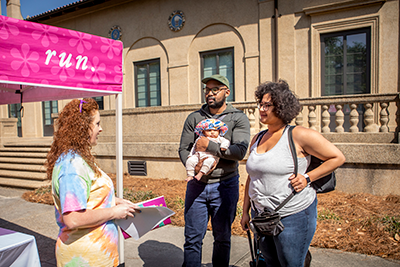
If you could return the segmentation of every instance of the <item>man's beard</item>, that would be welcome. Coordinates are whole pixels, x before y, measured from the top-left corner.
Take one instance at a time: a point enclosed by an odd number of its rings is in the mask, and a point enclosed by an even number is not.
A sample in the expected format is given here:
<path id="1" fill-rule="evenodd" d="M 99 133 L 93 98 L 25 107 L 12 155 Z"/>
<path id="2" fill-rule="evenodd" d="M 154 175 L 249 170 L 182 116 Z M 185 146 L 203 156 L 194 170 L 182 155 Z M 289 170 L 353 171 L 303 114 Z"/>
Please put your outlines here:
<path id="1" fill-rule="evenodd" d="M 225 94 L 220 101 L 216 101 L 216 98 L 214 96 L 210 97 L 207 98 L 207 103 L 209 108 L 217 109 L 223 106 L 225 102 L 226 96 L 225 98 Z M 211 99 L 209 98 L 213 98 L 214 102 L 210 104 L 209 102 L 208 104 L 208 99 Z"/>

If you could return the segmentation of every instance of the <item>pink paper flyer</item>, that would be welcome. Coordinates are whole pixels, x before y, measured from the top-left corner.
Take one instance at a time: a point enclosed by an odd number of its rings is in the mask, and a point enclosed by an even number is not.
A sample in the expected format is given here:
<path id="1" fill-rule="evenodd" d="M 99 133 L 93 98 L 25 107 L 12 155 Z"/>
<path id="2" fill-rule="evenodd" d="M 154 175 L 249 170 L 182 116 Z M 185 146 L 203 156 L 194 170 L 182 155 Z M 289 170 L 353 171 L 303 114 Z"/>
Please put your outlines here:
<path id="1" fill-rule="evenodd" d="M 159 197 L 141 202 L 139 203 L 135 203 L 140 207 L 144 207 L 142 208 L 149 207 L 163 207 L 167 208 L 164 196 L 161 196 Z M 162 221 L 153 227 L 151 230 L 158 228 L 171 223 L 171 221 L 170 216 L 174 213 L 171 211 L 170 215 Z M 124 227 L 121 227 L 121 230 L 124 237 L 126 239 L 132 237 L 127 232 L 122 229 Z M 136 232 L 134 230 L 134 232 L 136 236 Z M 118 225 L 122 226 L 121 224 Z M 143 209 L 142 212 L 144 211 Z"/>

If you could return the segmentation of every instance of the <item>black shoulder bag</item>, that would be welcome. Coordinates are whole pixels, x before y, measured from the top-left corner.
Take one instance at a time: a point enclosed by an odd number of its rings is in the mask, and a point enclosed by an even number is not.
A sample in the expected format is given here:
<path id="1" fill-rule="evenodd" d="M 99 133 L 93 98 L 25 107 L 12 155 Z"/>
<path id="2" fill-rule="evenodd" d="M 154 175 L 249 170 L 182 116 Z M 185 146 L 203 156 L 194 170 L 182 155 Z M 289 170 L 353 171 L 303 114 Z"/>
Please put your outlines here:
<path id="1" fill-rule="evenodd" d="M 294 190 L 275 210 L 265 207 L 263 212 L 256 215 L 250 222 L 250 226 L 253 226 L 257 233 L 261 236 L 275 236 L 279 234 L 284 230 L 284 226 L 281 221 L 281 217 L 278 211 L 280 209 L 294 196 L 295 192 Z M 253 208 L 257 213 L 257 210 L 253 204 Z"/>
<path id="2" fill-rule="evenodd" d="M 336 181 L 335 172 L 333 172 L 317 180 L 312 182 L 311 185 L 316 191 L 318 193 L 326 193 L 334 190 L 336 185 Z M 295 146 L 293 141 L 292 130 L 297 126 L 290 126 L 288 133 L 289 143 L 293 158 L 295 165 L 295 173 L 297 176 L 297 155 Z M 306 172 L 308 172 L 320 166 L 324 161 L 323 161 L 316 157 L 311 155 L 311 161 L 309 167 L 308 167 Z"/>

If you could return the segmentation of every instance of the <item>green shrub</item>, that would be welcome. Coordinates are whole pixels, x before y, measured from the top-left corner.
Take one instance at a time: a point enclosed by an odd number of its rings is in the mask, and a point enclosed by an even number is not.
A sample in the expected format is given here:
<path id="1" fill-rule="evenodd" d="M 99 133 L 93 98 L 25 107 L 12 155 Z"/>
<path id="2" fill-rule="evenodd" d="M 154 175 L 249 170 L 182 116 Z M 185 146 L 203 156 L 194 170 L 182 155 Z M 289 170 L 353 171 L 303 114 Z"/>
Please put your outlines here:
<path id="1" fill-rule="evenodd" d="M 241 219 L 243 214 L 243 207 L 241 205 L 237 205 L 236 214 L 237 218 Z"/>
<path id="2" fill-rule="evenodd" d="M 333 220 L 337 221 L 341 220 L 340 216 L 336 215 L 334 212 L 329 210 L 330 209 L 326 209 L 322 208 L 318 213 L 317 219 L 320 220 Z"/>
<path id="3" fill-rule="evenodd" d="M 38 195 L 42 195 L 47 193 L 51 193 L 51 185 L 47 186 L 46 186 L 35 189 L 35 194 Z"/>
<path id="4" fill-rule="evenodd" d="M 166 205 L 175 208 L 175 210 L 181 210 L 185 208 L 185 203 L 184 199 L 180 198 L 182 197 L 177 196 L 176 199 L 173 200 L 171 204 L 167 199 L 166 201 Z"/>
<path id="5" fill-rule="evenodd" d="M 130 189 L 124 188 L 123 197 L 125 199 L 127 199 L 134 203 L 140 202 L 151 199 L 156 197 L 158 196 L 151 191 L 144 191 L 138 190 L 140 191 L 134 191 Z"/>
<path id="6" fill-rule="evenodd" d="M 385 216 L 379 220 L 385 227 L 385 231 L 389 232 L 392 235 L 399 234 L 400 236 L 400 216 Z"/>

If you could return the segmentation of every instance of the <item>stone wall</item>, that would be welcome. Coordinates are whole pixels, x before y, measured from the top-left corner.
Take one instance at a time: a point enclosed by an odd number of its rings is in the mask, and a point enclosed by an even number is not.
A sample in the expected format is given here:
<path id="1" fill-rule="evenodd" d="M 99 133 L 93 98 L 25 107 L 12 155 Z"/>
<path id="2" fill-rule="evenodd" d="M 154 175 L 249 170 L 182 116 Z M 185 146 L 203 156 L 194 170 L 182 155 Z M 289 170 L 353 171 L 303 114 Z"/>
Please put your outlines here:
<path id="1" fill-rule="evenodd" d="M 183 105 L 180 106 L 127 109 L 123 110 L 123 166 L 124 172 L 128 172 L 128 161 L 145 161 L 147 166 L 147 176 L 134 176 L 138 178 L 148 177 L 153 178 L 186 179 L 185 169 L 180 161 L 178 153 L 180 136 L 184 121 L 189 113 L 199 108 L 201 105 Z M 337 190 L 350 193 L 363 192 L 379 195 L 395 194 L 400 196 L 400 145 L 392 142 L 395 138 L 395 132 L 381 133 L 370 133 L 361 132 L 357 133 L 331 133 L 323 134 L 326 138 L 336 144 L 346 157 L 346 163 L 336 171 L 337 177 Z M 106 172 L 115 173 L 115 113 L 111 111 L 101 111 L 101 118 L 103 130 L 99 138 L 99 143 L 94 149 L 101 166 Z M 247 156 L 241 161 L 239 167 L 241 184 L 245 184 L 247 176 L 245 168 Z M 259 128 L 252 130 L 258 132 Z M 254 105 L 248 102 L 248 106 Z M 254 126 L 258 126 L 258 122 Z"/>

